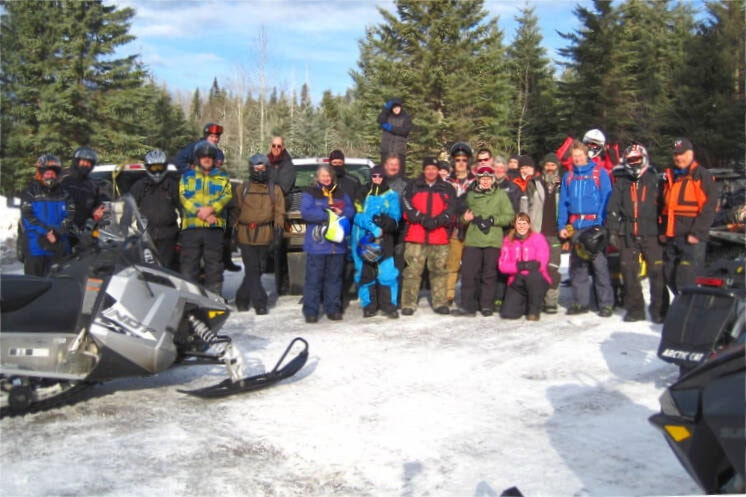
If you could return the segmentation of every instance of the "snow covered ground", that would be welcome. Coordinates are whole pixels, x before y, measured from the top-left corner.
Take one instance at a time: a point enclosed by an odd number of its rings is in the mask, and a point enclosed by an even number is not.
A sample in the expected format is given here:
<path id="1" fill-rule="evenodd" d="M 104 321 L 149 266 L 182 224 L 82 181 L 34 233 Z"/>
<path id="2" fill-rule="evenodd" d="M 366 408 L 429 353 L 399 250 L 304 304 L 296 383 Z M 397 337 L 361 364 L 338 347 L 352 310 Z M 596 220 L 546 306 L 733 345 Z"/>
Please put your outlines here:
<path id="1" fill-rule="evenodd" d="M 85 401 L 63 408 L 0 421 L 0 494 L 6 496 L 131 496 L 135 495 L 224 496 L 495 496 L 514 485 L 528 496 L 625 496 L 701 494 L 647 418 L 658 410 L 658 396 L 676 377 L 676 368 L 656 359 L 660 326 L 647 323 L 622 323 L 620 310 L 609 320 L 590 314 L 581 317 L 545 316 L 537 323 L 503 321 L 496 317 L 462 318 L 434 315 L 423 296 L 417 314 L 394 321 L 381 316 L 364 320 L 357 302 L 353 302 L 341 322 L 304 323 L 297 297 L 287 296 L 275 301 L 268 316 L 234 312 L 224 329 L 244 352 L 250 374 L 271 368 L 291 338 L 302 335 L 311 343 L 309 363 L 294 377 L 271 389 L 215 401 L 198 400 L 176 391 L 215 383 L 225 377 L 222 367 L 212 366 L 174 369 L 154 377 L 119 380 L 96 386 Z M 240 276 L 227 272 L 226 296 L 231 298 Z M 21 270 L 18 265 L 4 263 L 2 272 Z M 5 246 L 13 240 L 0 229 L 0 239 Z M 566 304 L 570 293 L 564 288 L 560 304 Z M 0 209 L 0 220 L 8 219 L 8 213 Z M 264 281 L 271 288 L 271 274 Z"/>

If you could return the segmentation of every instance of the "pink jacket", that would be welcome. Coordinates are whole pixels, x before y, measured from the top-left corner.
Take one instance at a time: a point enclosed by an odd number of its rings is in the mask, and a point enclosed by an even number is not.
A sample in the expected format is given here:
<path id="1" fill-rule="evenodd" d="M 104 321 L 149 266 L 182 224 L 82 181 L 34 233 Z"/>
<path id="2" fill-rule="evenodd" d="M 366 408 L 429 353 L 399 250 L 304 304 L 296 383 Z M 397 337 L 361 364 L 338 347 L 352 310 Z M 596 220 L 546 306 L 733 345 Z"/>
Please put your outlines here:
<path id="1" fill-rule="evenodd" d="M 516 274 L 519 273 L 517 267 L 517 263 L 521 261 L 539 261 L 540 272 L 546 281 L 551 284 L 551 279 L 548 274 L 547 267 L 550 257 L 550 247 L 545 237 L 541 233 L 535 232 L 531 232 L 527 238 L 523 240 L 515 238 L 511 241 L 507 236 L 504 238 L 498 264 L 499 270 L 503 273 L 509 275 L 508 285 L 512 284 Z M 528 274 L 529 270 L 520 271 L 521 274 Z"/>

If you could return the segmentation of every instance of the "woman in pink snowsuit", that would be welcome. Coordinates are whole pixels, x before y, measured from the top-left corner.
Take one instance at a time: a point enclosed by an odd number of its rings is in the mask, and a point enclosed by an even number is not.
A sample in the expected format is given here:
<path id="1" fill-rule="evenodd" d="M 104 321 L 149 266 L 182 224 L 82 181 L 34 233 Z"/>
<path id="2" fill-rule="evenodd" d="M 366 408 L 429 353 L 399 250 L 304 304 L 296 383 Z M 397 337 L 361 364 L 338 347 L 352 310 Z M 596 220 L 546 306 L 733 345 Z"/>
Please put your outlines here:
<path id="1" fill-rule="evenodd" d="M 550 247 L 545 237 L 541 233 L 531 231 L 529 216 L 525 213 L 518 213 L 515 220 L 515 229 L 506 236 L 503 243 L 498 264 L 499 270 L 503 273 L 509 275 L 505 297 L 500 313 L 501 317 L 505 319 L 517 319 L 525 315 L 528 321 L 538 321 L 543 304 L 544 295 L 552 282 L 546 269 L 550 258 Z"/>

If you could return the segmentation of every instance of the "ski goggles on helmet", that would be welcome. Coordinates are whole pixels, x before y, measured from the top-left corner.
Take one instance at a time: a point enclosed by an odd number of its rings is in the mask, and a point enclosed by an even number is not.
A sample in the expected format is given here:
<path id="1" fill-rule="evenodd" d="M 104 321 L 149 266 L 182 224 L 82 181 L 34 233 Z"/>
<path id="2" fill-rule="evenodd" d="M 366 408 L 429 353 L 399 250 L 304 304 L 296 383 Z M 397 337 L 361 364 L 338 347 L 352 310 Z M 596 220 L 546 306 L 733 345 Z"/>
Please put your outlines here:
<path id="1" fill-rule="evenodd" d="M 205 130 L 205 135 L 209 134 L 222 135 L 223 131 L 223 127 L 220 125 L 216 124 L 212 124 L 208 126 L 207 126 Z"/>

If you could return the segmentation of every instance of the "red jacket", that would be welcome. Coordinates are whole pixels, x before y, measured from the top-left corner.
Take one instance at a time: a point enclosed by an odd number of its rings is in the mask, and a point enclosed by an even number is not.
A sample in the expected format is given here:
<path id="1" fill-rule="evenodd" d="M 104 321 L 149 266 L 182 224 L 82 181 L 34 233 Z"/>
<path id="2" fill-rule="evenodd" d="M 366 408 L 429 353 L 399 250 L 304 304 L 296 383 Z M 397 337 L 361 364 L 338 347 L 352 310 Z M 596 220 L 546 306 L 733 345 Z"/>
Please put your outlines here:
<path id="1" fill-rule="evenodd" d="M 439 178 L 431 185 L 426 184 L 423 175 L 408 183 L 403 196 L 403 217 L 406 221 L 404 241 L 414 243 L 436 245 L 449 245 L 449 228 L 456 215 L 457 205 L 457 197 L 453 186 Z M 431 229 L 425 228 L 424 223 L 433 225 Z"/>
<path id="2" fill-rule="evenodd" d="M 539 261 L 539 270 L 546 281 L 551 284 L 551 279 L 548 274 L 547 267 L 550 257 L 550 248 L 546 239 L 541 233 L 535 232 L 530 232 L 528 237 L 522 240 L 514 236 L 508 236 L 504 238 L 498 263 L 499 270 L 503 273 L 509 275 L 508 284 L 511 285 L 519 271 L 516 264 L 521 261 Z M 524 270 L 521 274 L 528 274 L 528 271 Z"/>

